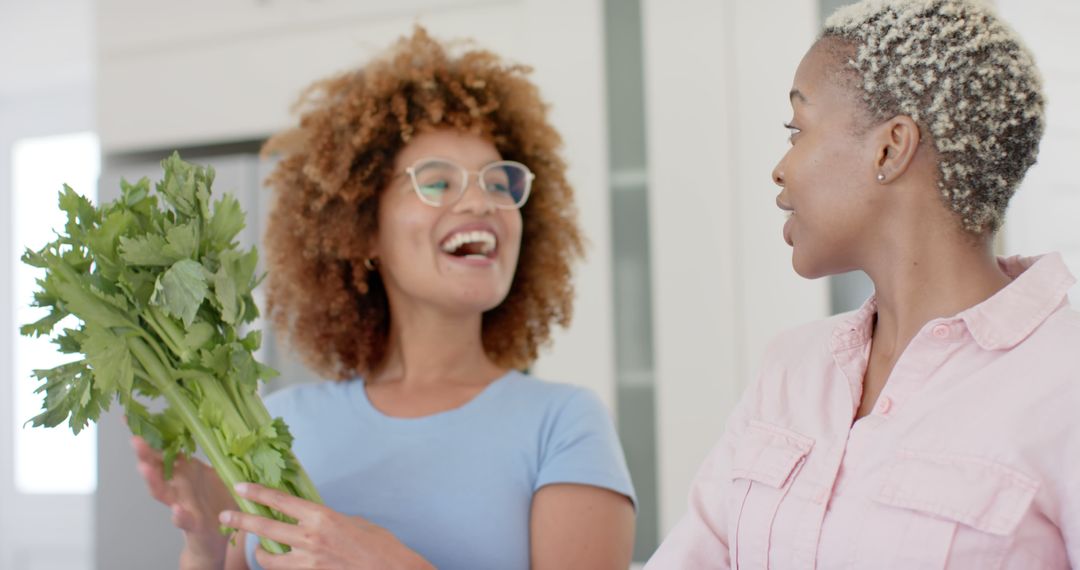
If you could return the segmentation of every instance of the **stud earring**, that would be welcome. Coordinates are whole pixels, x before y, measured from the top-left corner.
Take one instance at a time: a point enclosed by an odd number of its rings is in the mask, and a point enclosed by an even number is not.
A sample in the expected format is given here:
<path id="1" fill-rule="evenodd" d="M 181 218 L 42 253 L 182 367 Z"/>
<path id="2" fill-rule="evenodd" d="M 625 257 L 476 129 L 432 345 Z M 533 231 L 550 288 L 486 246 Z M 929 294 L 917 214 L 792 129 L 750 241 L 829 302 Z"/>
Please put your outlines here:
<path id="1" fill-rule="evenodd" d="M 879 182 L 883 182 L 884 181 L 886 177 L 884 173 L 881 173 L 879 172 L 876 177 Z"/>
<path id="2" fill-rule="evenodd" d="M 369 271 L 374 271 L 376 268 L 375 262 L 373 258 L 364 258 L 363 263 L 364 267 Z"/>

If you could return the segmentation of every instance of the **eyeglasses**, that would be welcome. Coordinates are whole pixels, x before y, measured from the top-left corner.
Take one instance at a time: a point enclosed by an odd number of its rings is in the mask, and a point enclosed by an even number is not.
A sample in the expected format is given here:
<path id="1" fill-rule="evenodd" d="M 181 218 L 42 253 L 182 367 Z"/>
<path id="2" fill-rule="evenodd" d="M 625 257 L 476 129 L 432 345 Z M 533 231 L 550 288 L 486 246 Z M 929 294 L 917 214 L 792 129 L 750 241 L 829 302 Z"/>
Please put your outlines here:
<path id="1" fill-rule="evenodd" d="M 470 174 L 475 174 L 480 187 L 495 207 L 502 209 L 517 209 L 522 207 L 528 199 L 532 182 L 535 176 L 525 165 L 514 161 L 499 161 L 488 164 L 475 173 L 449 160 L 437 158 L 427 158 L 419 161 L 405 170 L 409 176 L 416 194 L 424 203 L 436 207 L 455 203 L 463 196 L 468 183 Z"/>

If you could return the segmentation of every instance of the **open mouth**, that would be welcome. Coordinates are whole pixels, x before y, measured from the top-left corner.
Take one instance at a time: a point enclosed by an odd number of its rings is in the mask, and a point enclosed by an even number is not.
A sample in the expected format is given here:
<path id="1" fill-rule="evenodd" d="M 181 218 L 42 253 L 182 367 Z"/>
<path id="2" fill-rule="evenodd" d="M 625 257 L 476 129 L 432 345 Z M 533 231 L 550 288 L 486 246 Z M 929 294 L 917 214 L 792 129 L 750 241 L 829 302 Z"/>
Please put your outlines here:
<path id="1" fill-rule="evenodd" d="M 467 259 L 493 259 L 497 251 L 497 238 L 492 232 L 481 230 L 456 233 L 448 237 L 441 243 L 440 248 L 443 252 L 455 257 Z"/>

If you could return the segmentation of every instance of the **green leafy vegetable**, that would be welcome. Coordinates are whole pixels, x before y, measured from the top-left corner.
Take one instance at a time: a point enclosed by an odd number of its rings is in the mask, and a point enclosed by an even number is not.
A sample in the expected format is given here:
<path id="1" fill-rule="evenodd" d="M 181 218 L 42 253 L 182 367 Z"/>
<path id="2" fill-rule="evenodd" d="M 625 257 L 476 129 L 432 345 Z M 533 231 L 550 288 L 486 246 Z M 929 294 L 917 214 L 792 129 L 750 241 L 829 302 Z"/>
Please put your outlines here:
<path id="1" fill-rule="evenodd" d="M 98 208 L 65 184 L 58 203 L 68 220 L 58 238 L 37 251 L 27 250 L 21 260 L 46 272 L 34 296 L 34 306 L 50 310 L 46 316 L 21 328 L 20 334 L 37 337 L 50 336 L 61 352 L 82 357 L 49 370 L 34 370 L 44 396 L 43 411 L 31 420 L 34 426 L 54 427 L 66 422 L 76 434 L 117 400 L 124 408 L 130 429 L 163 453 L 166 477 L 170 477 L 173 459 L 201 448 L 227 486 L 250 480 L 320 503 L 318 493 L 291 451 L 292 437 L 282 419 L 271 418 L 256 391 L 258 382 L 278 374 L 253 358 L 262 338 L 256 330 L 241 337 L 238 329 L 259 315 L 251 293 L 258 283 L 256 250 L 240 251 L 235 238 L 245 225 L 238 201 L 228 195 L 210 204 L 214 171 L 183 162 L 176 153 L 162 162 L 164 177 L 153 193 L 146 178 L 133 185 L 123 181 L 121 198 Z M 285 515 L 235 496 L 243 511 L 289 521 Z M 150 413 L 143 401 L 162 397 L 167 405 L 163 413 Z M 287 547 L 264 539 L 263 546 L 273 553 L 287 552 Z M 69 315 L 77 319 L 78 327 L 55 330 Z"/>

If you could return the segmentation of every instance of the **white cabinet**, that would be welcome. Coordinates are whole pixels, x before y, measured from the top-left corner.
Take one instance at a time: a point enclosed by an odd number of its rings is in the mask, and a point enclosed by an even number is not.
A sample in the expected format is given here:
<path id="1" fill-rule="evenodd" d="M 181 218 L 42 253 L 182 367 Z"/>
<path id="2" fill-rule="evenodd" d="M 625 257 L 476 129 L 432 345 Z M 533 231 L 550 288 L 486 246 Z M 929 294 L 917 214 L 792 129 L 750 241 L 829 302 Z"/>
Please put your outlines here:
<path id="1" fill-rule="evenodd" d="M 474 37 L 482 44 L 514 57 L 529 56 L 528 1 L 400 0 L 393 3 L 336 0 L 312 1 L 227 1 L 199 0 L 188 2 L 101 0 L 98 4 L 98 90 L 99 128 L 105 153 L 136 151 L 148 148 L 167 148 L 262 138 L 290 123 L 289 109 L 303 88 L 315 79 L 358 66 L 420 21 L 439 37 Z"/>
<path id="2" fill-rule="evenodd" d="M 190 0 L 183 2 L 172 2 L 137 0 L 101 0 L 99 4 L 99 48 L 106 56 L 148 49 L 181 49 L 201 43 L 245 42 L 256 36 L 274 36 L 312 32 L 320 28 L 351 27 L 358 29 L 379 20 L 406 19 L 459 10 L 489 9 L 500 4 L 516 4 L 518 0 L 395 0 L 391 2 L 344 0 Z"/>

